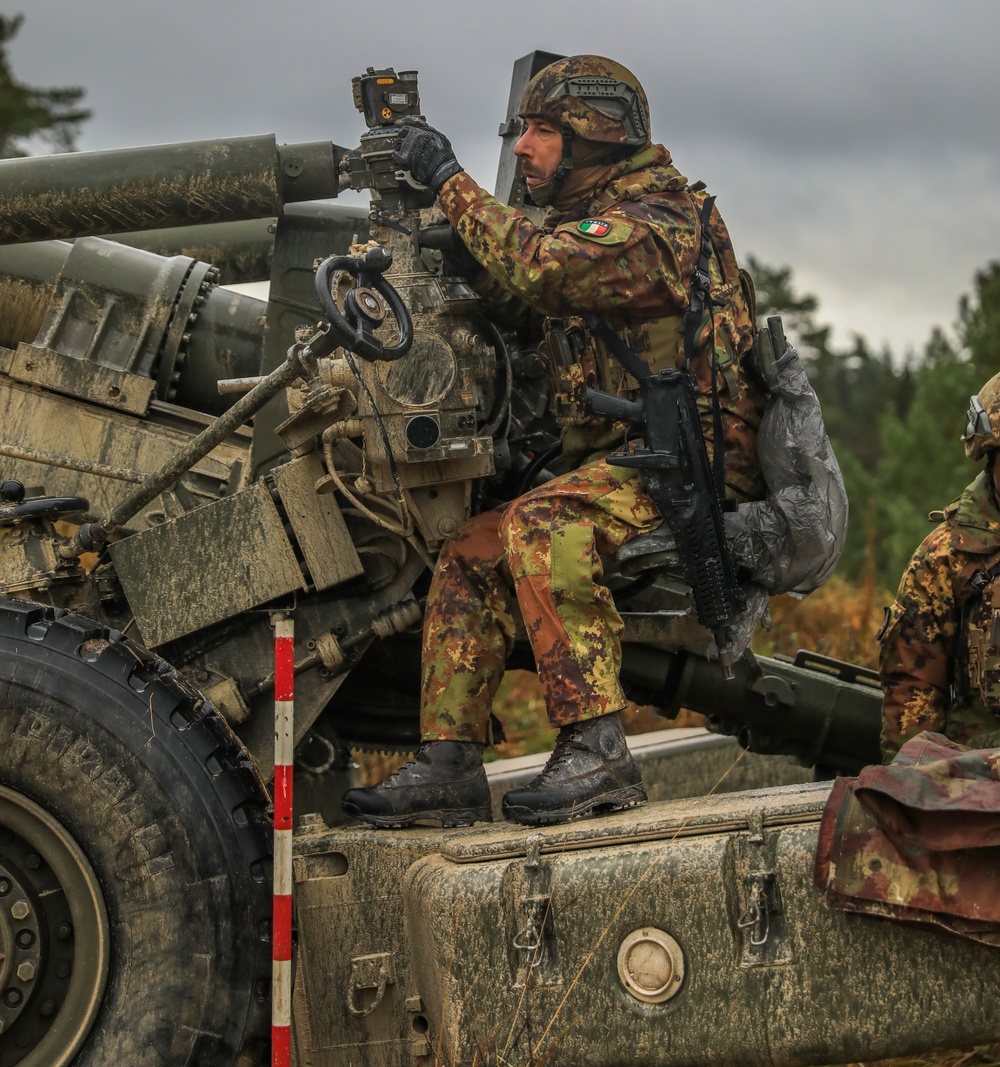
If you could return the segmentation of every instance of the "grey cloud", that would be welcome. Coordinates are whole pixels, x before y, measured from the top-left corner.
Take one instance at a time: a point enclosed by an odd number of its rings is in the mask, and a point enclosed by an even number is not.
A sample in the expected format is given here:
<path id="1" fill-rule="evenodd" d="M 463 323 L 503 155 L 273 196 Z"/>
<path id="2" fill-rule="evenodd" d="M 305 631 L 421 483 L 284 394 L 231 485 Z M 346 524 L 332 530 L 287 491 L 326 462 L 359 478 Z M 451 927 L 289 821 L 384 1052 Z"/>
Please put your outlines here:
<path id="1" fill-rule="evenodd" d="M 717 191 L 739 251 L 793 266 L 801 288 L 814 287 L 843 338 L 856 329 L 899 350 L 921 346 L 933 324 L 951 322 L 958 297 L 988 258 L 997 256 L 995 191 L 1000 173 L 995 114 L 1000 85 L 995 43 L 1000 39 L 1000 5 L 988 0 L 841 0 L 829 4 L 806 0 L 724 0 L 698 5 L 659 0 L 549 2 L 530 0 L 429 0 L 423 5 L 391 0 L 375 5 L 288 0 L 280 6 L 268 0 L 33 0 L 11 54 L 18 76 L 39 85 L 82 84 L 95 115 L 82 131 L 81 149 L 272 132 L 283 142 L 329 139 L 351 146 L 364 129 L 350 97 L 350 78 L 369 65 L 419 69 L 425 114 L 451 136 L 462 162 L 481 183 L 492 188 L 499 148 L 496 130 L 505 108 L 512 62 L 534 48 L 563 52 L 596 51 L 622 60 L 641 78 L 651 100 L 654 135 L 670 147 L 683 171 Z"/>

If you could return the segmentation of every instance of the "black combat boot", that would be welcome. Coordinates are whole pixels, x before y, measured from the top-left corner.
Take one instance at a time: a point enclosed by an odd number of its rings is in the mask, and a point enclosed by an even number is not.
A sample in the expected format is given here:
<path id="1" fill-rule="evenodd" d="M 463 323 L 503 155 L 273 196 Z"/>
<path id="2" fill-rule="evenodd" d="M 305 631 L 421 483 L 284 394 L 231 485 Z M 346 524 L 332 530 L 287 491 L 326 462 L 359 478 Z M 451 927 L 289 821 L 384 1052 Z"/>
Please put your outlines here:
<path id="1" fill-rule="evenodd" d="M 555 747 L 541 774 L 523 788 L 510 791 L 503 797 L 502 808 L 505 818 L 528 825 L 551 824 L 637 806 L 647 800 L 639 770 L 629 751 L 619 716 L 615 713 L 565 726 L 559 732 Z"/>
<path id="2" fill-rule="evenodd" d="M 380 828 L 400 828 L 422 823 L 451 827 L 492 820 L 491 796 L 483 764 L 483 744 L 445 740 L 425 742 L 414 758 L 384 781 L 372 787 L 351 789 L 343 796 L 342 809 L 345 814 Z"/>

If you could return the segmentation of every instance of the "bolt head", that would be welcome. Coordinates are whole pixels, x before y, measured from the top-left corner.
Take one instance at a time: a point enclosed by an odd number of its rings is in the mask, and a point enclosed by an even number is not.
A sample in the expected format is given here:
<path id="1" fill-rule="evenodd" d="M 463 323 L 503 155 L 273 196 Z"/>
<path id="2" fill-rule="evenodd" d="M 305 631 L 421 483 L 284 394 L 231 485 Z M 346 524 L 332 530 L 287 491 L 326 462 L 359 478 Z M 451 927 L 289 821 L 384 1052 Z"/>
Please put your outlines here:
<path id="1" fill-rule="evenodd" d="M 299 829 L 304 831 L 313 832 L 318 832 L 327 829 L 326 823 L 321 814 L 313 812 L 302 814 L 299 819 Z"/>
<path id="2" fill-rule="evenodd" d="M 24 982 L 29 982 L 35 977 L 35 964 L 29 961 L 25 961 L 20 964 L 16 972 L 19 979 Z"/>
<path id="3" fill-rule="evenodd" d="M 30 909 L 26 901 L 21 900 L 14 903 L 11 907 L 11 914 L 14 919 L 19 921 L 25 919 L 29 914 Z"/>

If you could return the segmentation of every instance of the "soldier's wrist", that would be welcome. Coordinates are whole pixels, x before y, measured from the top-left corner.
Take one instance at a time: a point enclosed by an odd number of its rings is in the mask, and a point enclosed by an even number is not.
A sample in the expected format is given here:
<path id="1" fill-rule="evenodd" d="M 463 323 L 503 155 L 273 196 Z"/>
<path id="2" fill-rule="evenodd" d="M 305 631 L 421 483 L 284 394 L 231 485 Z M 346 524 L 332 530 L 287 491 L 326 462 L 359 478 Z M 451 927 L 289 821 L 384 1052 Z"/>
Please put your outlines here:
<path id="1" fill-rule="evenodd" d="M 456 159 L 450 159 L 441 164 L 434 173 L 428 184 L 435 194 L 440 193 L 443 187 L 448 180 L 463 170 L 463 169 Z"/>

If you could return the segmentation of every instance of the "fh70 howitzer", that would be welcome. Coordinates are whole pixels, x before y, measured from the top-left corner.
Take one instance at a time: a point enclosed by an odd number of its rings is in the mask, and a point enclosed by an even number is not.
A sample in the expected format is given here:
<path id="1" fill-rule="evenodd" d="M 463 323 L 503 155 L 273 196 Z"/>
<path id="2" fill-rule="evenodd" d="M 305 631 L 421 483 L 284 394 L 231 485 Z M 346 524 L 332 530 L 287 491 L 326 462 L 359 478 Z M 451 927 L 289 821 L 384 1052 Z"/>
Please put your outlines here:
<path id="1" fill-rule="evenodd" d="M 754 976 L 808 984 L 790 960 L 773 886 L 800 893 L 784 867 L 758 892 L 779 838 L 744 840 L 705 836 L 700 862 L 676 861 L 678 826 L 692 827 L 692 809 L 651 804 L 638 819 L 534 836 L 502 828 L 408 837 L 331 827 L 350 773 L 348 747 L 404 748 L 414 741 L 420 600 L 439 547 L 470 512 L 500 503 L 526 488 L 555 437 L 545 414 L 545 378 L 536 355 L 486 318 L 472 289 L 439 265 L 440 223 L 431 197 L 390 164 L 394 119 L 420 111 L 415 75 L 369 70 L 354 86 L 369 129 L 353 151 L 326 142 L 278 147 L 270 136 L 0 163 L 0 474 L 0 1066 L 256 1067 L 268 1059 L 270 852 L 266 821 L 274 710 L 272 611 L 294 611 L 297 807 L 314 814 L 297 835 L 295 878 L 299 939 L 294 1063 L 320 1066 L 487 1062 L 499 1046 L 529 1062 L 544 1026 L 573 986 L 575 1019 L 543 1053 L 552 1064 L 616 1064 L 627 1039 L 638 1063 L 703 1062 L 705 1048 L 732 1061 L 852 1056 L 851 1032 L 808 1046 L 809 1022 L 791 1009 L 787 1039 L 774 1017 L 757 1033 Z M 703 653 L 709 637 L 687 610 L 665 611 L 625 589 L 623 680 L 630 694 L 671 711 L 675 700 L 714 716 L 751 746 L 842 769 L 873 758 L 878 715 L 872 688 L 801 665 L 741 659 L 731 683 Z M 908 1034 L 941 1036 L 923 1003 L 895 1004 L 890 1037 L 876 1030 L 875 1052 Z M 784 792 L 779 816 L 806 840 L 823 788 L 806 787 L 805 799 Z M 666 885 L 620 903 L 621 889 L 655 855 Z M 633 947 L 672 969 L 661 992 L 651 988 Z M 511 116 L 525 81 L 552 57 L 536 53 L 517 64 Z M 348 188 L 372 190 L 367 211 L 324 203 Z M 218 284 L 270 278 L 266 304 Z M 965 957 L 940 953 L 936 965 L 960 986 L 970 970 Z M 695 748 L 733 759 L 727 739 L 697 735 Z M 738 799 L 733 814 L 707 812 L 712 827 L 748 824 Z M 897 969 L 905 945 L 889 936 L 878 957 Z M 711 901 L 708 942 L 686 918 Z M 572 923 L 575 893 L 600 904 Z M 735 1023 L 720 1041 L 719 1003 L 729 1004 Z M 970 999 L 964 1033 L 979 1033 L 978 1003 Z M 830 943 L 820 914 L 808 943 Z M 127 227 L 130 247 L 97 237 Z M 676 775 L 652 799 L 681 796 Z M 837 1000 L 830 1018 L 853 1017 Z"/>

